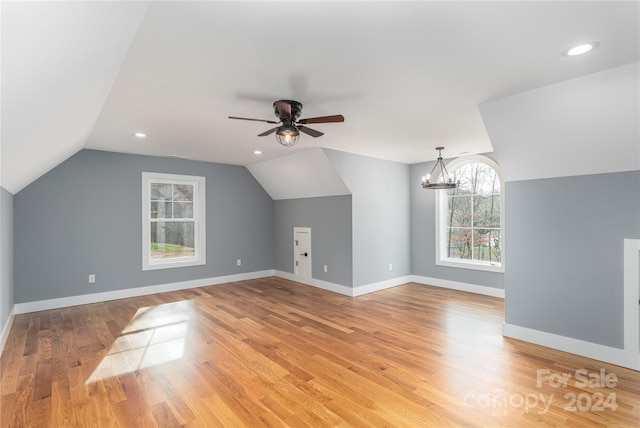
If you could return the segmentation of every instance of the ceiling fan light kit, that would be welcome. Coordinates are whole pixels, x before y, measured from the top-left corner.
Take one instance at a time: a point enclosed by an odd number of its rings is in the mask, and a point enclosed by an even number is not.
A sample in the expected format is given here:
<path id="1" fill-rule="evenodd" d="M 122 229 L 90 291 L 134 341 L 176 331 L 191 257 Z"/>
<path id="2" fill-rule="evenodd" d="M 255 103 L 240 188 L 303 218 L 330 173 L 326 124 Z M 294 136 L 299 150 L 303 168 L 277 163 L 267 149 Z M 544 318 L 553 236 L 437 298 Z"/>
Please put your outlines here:
<path id="1" fill-rule="evenodd" d="M 284 146 L 290 147 L 296 144 L 299 138 L 301 132 L 316 138 L 325 135 L 321 132 L 303 125 L 311 123 L 327 123 L 344 122 L 344 117 L 341 115 L 336 115 L 308 118 L 298 120 L 301 114 L 303 105 L 299 102 L 291 100 L 278 100 L 273 103 L 274 113 L 281 121 L 276 121 L 230 116 L 230 119 L 257 121 L 274 124 L 282 124 L 257 135 L 262 136 L 270 135 L 275 132 L 277 141 Z"/>
<path id="2" fill-rule="evenodd" d="M 276 138 L 279 143 L 286 147 L 290 147 L 296 144 L 299 138 L 300 132 L 295 126 L 291 125 L 283 125 L 277 128 L 276 134 Z"/>
<path id="3" fill-rule="evenodd" d="M 454 182 L 453 177 L 449 173 L 444 165 L 441 152 L 445 147 L 436 147 L 438 154 L 437 161 L 430 173 L 422 177 L 422 187 L 425 189 L 439 190 L 440 189 L 454 189 L 458 187 L 460 181 Z M 440 169 L 440 174 L 436 176 L 437 178 L 435 182 L 431 180 L 434 172 L 439 165 Z"/>

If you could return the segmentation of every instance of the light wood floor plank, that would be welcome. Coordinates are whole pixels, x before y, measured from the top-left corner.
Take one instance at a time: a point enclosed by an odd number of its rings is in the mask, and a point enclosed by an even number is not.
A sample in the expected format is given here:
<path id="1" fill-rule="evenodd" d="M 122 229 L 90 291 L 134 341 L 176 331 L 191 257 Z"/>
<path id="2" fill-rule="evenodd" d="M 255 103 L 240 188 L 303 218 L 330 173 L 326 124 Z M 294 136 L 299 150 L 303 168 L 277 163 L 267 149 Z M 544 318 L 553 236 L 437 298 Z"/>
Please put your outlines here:
<path id="1" fill-rule="evenodd" d="M 437 427 L 441 426 L 476 427 L 599 426 L 640 427 L 640 372 L 502 337 L 503 300 L 412 283 L 354 298 L 271 277 L 15 316 L 0 362 L 0 427 L 259 427 Z M 580 368 L 588 374 L 608 373 L 618 377 L 615 387 L 580 385 L 575 375 Z M 537 384 L 539 369 L 555 376 L 570 375 L 566 385 Z M 607 408 L 597 409 L 598 397 L 614 397 Z"/>

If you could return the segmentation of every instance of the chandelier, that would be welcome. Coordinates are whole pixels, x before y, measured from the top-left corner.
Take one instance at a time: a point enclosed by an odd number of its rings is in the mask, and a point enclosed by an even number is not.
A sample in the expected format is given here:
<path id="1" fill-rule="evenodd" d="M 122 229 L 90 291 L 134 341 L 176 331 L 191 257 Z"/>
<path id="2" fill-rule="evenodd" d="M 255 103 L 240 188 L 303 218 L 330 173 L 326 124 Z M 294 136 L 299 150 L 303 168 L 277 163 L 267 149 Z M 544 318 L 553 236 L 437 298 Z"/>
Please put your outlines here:
<path id="1" fill-rule="evenodd" d="M 459 179 L 457 182 L 453 182 L 453 178 L 449 173 L 444 165 L 441 152 L 445 147 L 436 147 L 438 154 L 437 161 L 430 173 L 422 177 L 422 187 L 426 189 L 432 189 L 436 190 L 441 189 L 450 189 L 457 188 L 459 184 Z M 431 181 L 434 172 L 439 165 L 440 169 L 440 174 L 435 177 L 435 181 Z"/>

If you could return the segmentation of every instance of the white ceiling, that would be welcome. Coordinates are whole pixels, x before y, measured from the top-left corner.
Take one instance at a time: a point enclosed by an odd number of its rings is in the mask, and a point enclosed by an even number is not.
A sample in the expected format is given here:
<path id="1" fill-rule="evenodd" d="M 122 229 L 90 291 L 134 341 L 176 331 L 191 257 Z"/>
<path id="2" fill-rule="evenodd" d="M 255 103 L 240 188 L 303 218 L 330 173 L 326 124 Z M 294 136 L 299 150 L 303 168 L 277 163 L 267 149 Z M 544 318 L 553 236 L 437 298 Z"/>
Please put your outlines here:
<path id="1" fill-rule="evenodd" d="M 493 151 L 477 106 L 484 102 L 640 60 L 639 3 L 601 1 L 533 2 L 210 2 L 2 2 L 2 186 L 14 193 L 81 148 L 163 156 L 183 156 L 198 160 L 245 165 L 289 155 L 311 147 L 323 147 L 411 164 L 435 159 L 435 146 L 444 145 L 446 157 Z M 303 102 L 303 117 L 344 114 L 345 123 L 313 125 L 326 135 L 316 139 L 303 134 L 297 146 L 288 149 L 277 144 L 273 136 L 255 136 L 273 125 L 227 119 L 227 115 L 273 119 L 272 102 L 284 98 Z M 597 40 L 601 47 L 583 57 L 565 58 L 561 52 L 574 44 Z M 143 141 L 131 135 L 138 130 L 149 134 Z M 260 149 L 264 154 L 257 158 L 253 150 Z"/>

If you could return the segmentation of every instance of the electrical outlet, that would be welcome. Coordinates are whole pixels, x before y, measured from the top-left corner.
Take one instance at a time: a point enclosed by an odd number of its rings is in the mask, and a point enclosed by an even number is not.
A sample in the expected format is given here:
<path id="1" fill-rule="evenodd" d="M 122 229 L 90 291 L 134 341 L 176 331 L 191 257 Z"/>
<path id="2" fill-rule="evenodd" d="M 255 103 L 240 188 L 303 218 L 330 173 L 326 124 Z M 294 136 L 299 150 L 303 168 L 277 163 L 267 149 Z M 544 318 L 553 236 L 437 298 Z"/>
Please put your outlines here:
<path id="1" fill-rule="evenodd" d="M 328 266 L 326 265 L 324 265 L 324 272 L 328 272 Z"/>
<path id="2" fill-rule="evenodd" d="M 90 274 L 88 278 L 88 283 L 95 283 L 96 279 L 96 278 L 95 274 Z"/>
<path id="3" fill-rule="evenodd" d="M 237 259 L 237 266 L 241 266 L 241 259 Z"/>
<path id="4" fill-rule="evenodd" d="M 392 264 L 389 264 L 389 271 L 392 271 L 393 269 L 393 268 Z"/>

